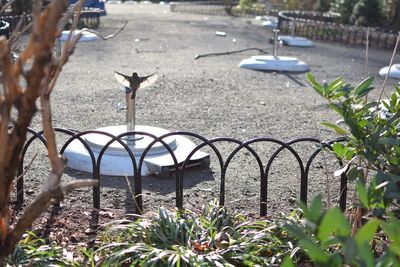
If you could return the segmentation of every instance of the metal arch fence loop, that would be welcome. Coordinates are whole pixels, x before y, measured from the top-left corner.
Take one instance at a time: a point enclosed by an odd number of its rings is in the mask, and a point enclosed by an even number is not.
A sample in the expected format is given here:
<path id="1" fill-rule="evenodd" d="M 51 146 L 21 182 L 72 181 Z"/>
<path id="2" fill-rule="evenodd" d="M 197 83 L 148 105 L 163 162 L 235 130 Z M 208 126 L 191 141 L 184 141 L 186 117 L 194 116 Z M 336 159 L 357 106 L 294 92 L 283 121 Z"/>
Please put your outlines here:
<path id="1" fill-rule="evenodd" d="M 194 148 L 192 150 L 188 155 L 182 165 L 179 169 L 179 186 L 178 190 L 180 190 L 180 196 L 182 196 L 177 203 L 177 208 L 183 208 L 183 183 L 184 171 L 192 156 L 198 151 L 205 146 L 209 146 L 217 156 L 220 167 L 221 173 L 221 186 L 223 178 L 222 172 L 223 166 L 223 160 L 222 156 L 220 152 L 213 143 L 223 140 L 221 139 L 223 138 L 213 139 L 210 140 L 201 135 L 190 132 L 181 131 L 179 132 L 174 132 L 170 134 L 178 135 L 189 136 L 193 138 L 196 138 L 202 141 L 202 142 Z M 221 193 L 225 191 L 221 187 L 219 197 L 219 204 L 224 206 L 224 194 Z M 229 139 L 230 141 L 235 140 L 236 139 Z"/>
<path id="2" fill-rule="evenodd" d="M 138 207 L 137 213 L 141 215 L 143 208 L 142 190 L 141 179 L 141 173 L 143 165 L 144 159 L 147 154 L 154 145 L 159 141 L 173 158 L 175 168 L 179 167 L 178 166 L 177 159 L 169 145 L 162 139 L 166 137 L 166 134 L 159 137 L 149 133 L 140 131 L 131 131 L 120 135 L 117 138 L 121 138 L 128 135 L 137 135 L 135 134 L 147 136 L 153 139 L 153 140 L 144 150 L 139 160 L 138 169 L 134 174 L 135 184 L 134 183 L 135 191 L 135 202 Z M 178 178 L 175 179 L 178 180 Z M 177 198 L 178 200 L 178 195 Z"/>
<path id="3" fill-rule="evenodd" d="M 18 177 L 16 185 L 16 191 L 17 189 L 16 198 L 17 198 L 16 203 L 18 204 L 22 204 L 24 200 L 24 193 L 23 189 L 24 185 L 24 179 L 23 175 L 24 171 L 24 160 L 27 150 L 31 144 L 34 140 L 39 139 L 44 146 L 47 147 L 47 142 L 42 135 L 43 132 L 38 132 L 30 128 L 26 129 L 30 134 L 34 135 L 28 139 L 24 145 L 21 151 L 20 160 L 18 164 L 17 177 Z"/>
<path id="4" fill-rule="evenodd" d="M 96 163 L 96 168 L 94 173 L 96 178 L 99 182 L 99 184 L 96 188 L 96 193 L 93 198 L 94 204 L 94 208 L 100 209 L 100 173 L 101 161 L 105 152 L 112 143 L 116 141 L 126 150 L 129 156 L 132 163 L 133 169 L 133 175 L 135 179 L 135 197 L 141 199 L 141 176 L 138 174 L 138 170 L 136 162 L 134 155 L 128 145 L 124 143 L 120 138 L 126 135 L 130 135 L 128 133 L 116 136 L 109 133 L 100 131 L 96 131 L 97 134 L 101 134 L 111 138 L 111 140 L 106 143 L 99 152 Z M 137 202 L 139 200 L 135 198 L 136 207 L 136 212 L 140 214 L 142 210 L 142 205 L 141 201 Z M 136 186 L 137 182 L 140 186 L 140 187 Z"/>
<path id="5" fill-rule="evenodd" d="M 331 145 L 337 142 L 343 142 L 347 141 L 347 139 L 343 137 L 341 137 L 334 140 L 326 142 L 323 142 L 318 140 L 320 147 L 316 149 L 308 159 L 307 163 L 306 164 L 306 175 L 308 180 L 308 178 L 309 170 L 312 163 L 315 158 L 323 149 L 323 148 L 327 148 L 331 151 L 333 150 Z M 340 209 L 343 211 L 346 209 L 347 195 L 347 177 L 345 173 L 341 173 L 340 185 L 340 189 L 339 204 Z M 343 162 L 337 156 L 336 158 L 337 160 L 340 168 L 343 167 Z"/>
<path id="6" fill-rule="evenodd" d="M 172 157 L 174 161 L 174 166 L 176 178 L 176 206 L 179 210 L 183 208 L 183 178 L 184 170 L 193 155 L 203 146 L 208 145 L 213 149 L 217 156 L 221 165 L 222 158 L 218 150 L 209 141 L 209 140 L 202 136 L 191 132 L 183 131 L 176 131 L 172 132 L 162 135 L 157 139 L 163 139 L 172 136 L 190 136 L 199 139 L 203 141 L 203 143 L 195 147 L 181 164 L 179 164 L 172 150 L 169 146 L 163 143 L 163 145 L 167 148 L 169 153 Z M 141 159 L 141 163 L 143 162 L 144 158 L 151 146 L 153 146 L 157 141 L 155 139 L 143 153 Z"/>
<path id="7" fill-rule="evenodd" d="M 235 139 L 231 138 L 216 138 L 210 140 L 206 139 L 202 141 L 205 142 L 201 144 L 196 147 L 188 156 L 188 158 L 190 157 L 196 152 L 207 145 L 211 147 L 212 148 L 214 153 L 217 155 L 220 167 L 221 174 L 220 177 L 220 184 L 219 201 L 219 205 L 224 206 L 225 202 L 225 174 L 223 170 L 224 162 L 221 154 L 214 144 L 214 143 L 221 142 L 225 141 L 230 142 L 241 144 L 241 142 Z M 182 166 L 181 173 L 181 178 L 183 181 L 184 167 L 185 166 Z"/>
<path id="8" fill-rule="evenodd" d="M 308 173 L 305 171 L 303 163 L 298 153 L 294 153 L 290 150 L 292 153 L 296 158 L 300 164 L 301 173 L 300 174 L 300 201 L 307 203 L 307 199 L 308 179 Z M 286 143 L 290 147 L 294 144 L 302 142 L 314 142 L 319 143 L 320 141 L 319 139 L 313 138 L 296 138 L 298 139 L 291 140 Z M 267 164 L 266 170 L 267 176 L 268 178 L 268 174 L 272 163 L 281 151 L 288 147 L 282 146 L 276 150 L 270 158 Z"/>
<path id="9" fill-rule="evenodd" d="M 255 138 L 245 142 L 234 151 L 232 152 L 230 156 L 227 160 L 226 165 L 223 167 L 227 168 L 234 155 L 240 150 L 244 147 L 246 147 L 251 144 L 261 142 L 266 142 L 278 144 L 282 147 L 287 148 L 296 158 L 300 166 L 301 172 L 301 178 L 304 174 L 304 168 L 301 159 L 294 149 L 284 142 L 273 138 Z M 271 157 L 264 172 L 260 179 L 261 179 L 260 190 L 260 216 L 267 216 L 267 202 L 268 194 L 267 190 L 268 184 L 268 180 L 269 166 L 271 161 Z"/>
<path id="10" fill-rule="evenodd" d="M 176 206 L 179 210 L 183 208 L 183 181 L 185 170 L 194 154 L 204 147 L 209 147 L 217 157 L 217 161 L 220 169 L 220 184 L 219 195 L 220 205 L 225 205 L 225 195 L 226 173 L 234 157 L 244 148 L 253 156 L 257 163 L 260 173 L 260 215 L 263 216 L 267 215 L 268 192 L 268 177 L 272 164 L 283 150 L 287 150 L 293 155 L 297 162 L 300 169 L 300 200 L 305 202 L 307 201 L 308 177 L 311 165 L 318 154 L 325 148 L 332 150 L 332 145 L 336 142 L 345 142 L 346 138 L 339 138 L 335 140 L 327 142 L 323 142 L 315 138 L 299 138 L 285 142 L 277 139 L 264 137 L 258 138 L 254 138 L 244 142 L 233 138 L 221 137 L 210 139 L 196 133 L 185 131 L 181 131 L 171 132 L 158 137 L 152 134 L 146 132 L 136 131 L 128 132 L 115 136 L 109 133 L 95 130 L 79 132 L 73 130 L 61 128 L 55 128 L 55 131 L 71 136 L 63 145 L 60 151 L 61 155 L 72 142 L 78 140 L 85 148 L 88 152 L 91 160 L 93 173 L 93 178 L 99 180 L 99 185 L 93 188 L 93 206 L 98 209 L 100 208 L 100 180 L 101 176 L 100 167 L 104 154 L 113 142 L 116 142 L 124 148 L 128 154 L 132 163 L 135 186 L 134 195 L 136 206 L 136 213 L 140 213 L 143 211 L 142 188 L 142 169 L 144 165 L 145 157 L 156 143 L 161 143 L 171 157 L 173 162 L 171 166 L 175 172 L 176 190 Z M 201 141 L 189 152 L 184 161 L 179 162 L 172 149 L 165 140 L 165 139 L 171 136 L 185 136 Z M 154 140 L 143 150 L 137 163 L 135 155 L 131 148 L 122 140 L 123 137 L 136 134 L 148 136 Z M 22 150 L 19 164 L 18 173 L 22 175 L 24 160 L 28 149 L 37 138 L 46 146 L 47 143 L 43 136 L 43 131 L 36 131 L 29 128 L 28 132 L 33 135 L 26 142 Z M 97 159 L 92 149 L 83 136 L 89 134 L 98 134 L 107 136 L 111 139 L 103 146 L 98 154 Z M 271 143 L 279 146 L 268 158 L 265 168 L 260 154 L 251 146 L 259 143 Z M 307 159 L 305 165 L 298 152 L 292 146 L 297 143 L 311 142 L 319 145 Z M 347 178 L 344 173 L 341 178 L 340 189 L 340 208 L 345 209 L 346 204 Z M 228 153 L 225 160 L 221 152 L 217 145 L 225 142 L 237 145 L 232 151 Z M 18 201 L 23 202 L 23 178 L 17 181 L 17 197 Z M 339 165 L 342 166 L 344 163 L 337 159 Z"/>
<path id="11" fill-rule="evenodd" d="M 82 137 L 88 134 L 96 133 L 99 131 L 87 131 L 79 132 L 72 130 L 60 128 L 55 128 L 56 132 L 59 132 L 73 136 L 67 140 L 62 147 L 60 151 L 62 155 L 66 149 L 73 141 L 77 140 L 81 141 L 80 142 L 85 148 L 89 154 L 90 160 L 91 158 L 92 170 L 92 177 L 93 179 L 98 181 L 98 185 L 97 186 L 93 186 L 92 190 L 93 192 L 93 207 L 95 208 L 99 208 L 100 204 L 96 202 L 98 198 L 100 195 L 99 189 L 100 185 L 100 178 L 97 174 L 96 176 L 97 165 L 95 156 L 92 149 Z"/>

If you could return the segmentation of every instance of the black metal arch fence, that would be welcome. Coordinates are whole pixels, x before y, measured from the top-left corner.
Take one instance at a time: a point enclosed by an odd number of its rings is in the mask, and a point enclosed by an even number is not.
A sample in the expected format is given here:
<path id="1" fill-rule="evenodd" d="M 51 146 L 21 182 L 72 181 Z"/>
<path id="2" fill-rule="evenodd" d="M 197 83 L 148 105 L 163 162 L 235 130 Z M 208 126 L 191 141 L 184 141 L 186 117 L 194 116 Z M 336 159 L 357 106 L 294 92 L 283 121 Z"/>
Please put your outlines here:
<path id="1" fill-rule="evenodd" d="M 287 151 L 294 158 L 299 171 L 300 182 L 299 195 L 300 201 L 307 203 L 309 172 L 314 160 L 324 149 L 332 149 L 331 145 L 336 142 L 344 142 L 344 138 L 326 142 L 313 138 L 299 138 L 286 142 L 266 137 L 256 138 L 243 142 L 233 138 L 223 137 L 208 139 L 196 133 L 185 131 L 171 132 L 158 137 L 146 132 L 134 131 L 115 136 L 110 133 L 94 130 L 80 132 L 63 128 L 56 128 L 55 131 L 67 137 L 67 141 L 62 146 L 60 153 L 62 154 L 73 141 L 79 140 L 88 152 L 91 161 L 92 177 L 99 181 L 99 185 L 93 187 L 93 204 L 94 208 L 100 209 L 101 165 L 105 153 L 112 143 L 117 142 L 125 149 L 131 160 L 133 171 L 132 175 L 134 183 L 133 187 L 135 204 L 135 213 L 139 214 L 143 212 L 142 185 L 142 171 L 145 157 L 153 146 L 158 143 L 163 145 L 175 163 L 168 167 L 175 178 L 176 207 L 182 210 L 184 199 L 183 194 L 184 188 L 183 184 L 185 171 L 193 155 L 199 150 L 208 147 L 217 159 L 220 174 L 219 179 L 220 185 L 218 196 L 220 205 L 225 205 L 225 194 L 226 174 L 234 157 L 243 150 L 250 154 L 258 167 L 260 181 L 259 186 L 260 199 L 259 204 L 259 213 L 261 217 L 267 215 L 268 192 L 269 177 L 273 163 L 283 151 Z M 24 203 L 24 165 L 27 151 L 34 141 L 38 141 L 44 146 L 48 145 L 43 136 L 43 132 L 27 129 L 31 135 L 27 140 L 22 150 L 19 164 L 17 186 L 17 203 Z M 197 140 L 197 144 L 183 162 L 179 163 L 171 147 L 166 143 L 164 139 L 173 136 L 182 136 Z M 134 154 L 123 138 L 135 134 L 147 136 L 153 140 L 143 152 L 139 159 L 135 159 Z M 99 151 L 94 152 L 84 137 L 89 134 L 96 134 L 106 136 L 110 139 Z M 271 143 L 277 147 L 267 159 L 266 163 L 262 161 L 260 153 L 255 152 L 251 145 L 261 143 Z M 342 210 L 346 208 L 347 188 L 347 178 L 343 173 L 340 178 L 340 188 L 339 205 Z M 309 157 L 302 159 L 293 145 L 311 143 L 314 150 Z M 236 147 L 225 158 L 215 144 L 228 143 Z M 342 162 L 337 159 L 337 168 L 342 167 Z"/>

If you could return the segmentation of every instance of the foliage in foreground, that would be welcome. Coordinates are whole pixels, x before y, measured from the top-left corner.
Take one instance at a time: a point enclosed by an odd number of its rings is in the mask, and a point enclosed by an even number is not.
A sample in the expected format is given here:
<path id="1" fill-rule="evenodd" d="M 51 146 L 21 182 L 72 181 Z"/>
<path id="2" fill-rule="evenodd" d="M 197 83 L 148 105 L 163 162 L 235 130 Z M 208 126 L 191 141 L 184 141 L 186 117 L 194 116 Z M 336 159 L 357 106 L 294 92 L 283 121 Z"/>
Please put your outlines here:
<path id="1" fill-rule="evenodd" d="M 203 208 L 199 215 L 191 211 L 169 212 L 165 208 L 160 208 L 156 216 L 149 218 L 142 218 L 126 224 L 120 223 L 113 225 L 104 233 L 103 244 L 99 249 L 93 252 L 92 257 L 93 264 L 99 264 L 103 266 L 119 266 L 123 264 L 128 264 L 132 266 L 268 266 L 274 263 L 279 264 L 287 254 L 293 256 L 299 248 L 295 248 L 285 232 L 277 224 L 267 220 L 254 220 L 242 214 L 229 212 L 215 202 Z M 100 261 L 94 262 L 95 257 Z"/>
<path id="2" fill-rule="evenodd" d="M 310 207 L 301 204 L 304 215 L 303 223 L 294 222 L 288 223 L 285 227 L 289 233 L 298 239 L 300 247 L 317 266 L 366 266 L 370 267 L 389 266 L 400 266 L 399 260 L 400 256 L 400 225 L 397 219 L 382 220 L 377 218 L 371 219 L 360 228 L 353 237 L 351 233 L 351 227 L 345 215 L 337 208 L 333 208 L 325 212 L 321 210 L 322 204 L 321 197 L 316 197 Z M 287 267 L 292 265 L 284 265 Z"/>
<path id="3" fill-rule="evenodd" d="M 338 171 L 336 175 L 346 173 L 349 180 L 355 182 L 361 206 L 371 210 L 373 216 L 382 217 L 390 207 L 390 211 L 399 212 L 400 208 L 400 103 L 400 88 L 396 87 L 394 91 L 387 99 L 371 102 L 367 102 L 365 97 L 372 89 L 373 78 L 367 78 L 355 87 L 350 85 L 339 78 L 329 84 L 322 85 L 316 82 L 312 75 L 307 75 L 316 92 L 326 99 L 330 108 L 340 116 L 344 123 L 344 127 L 331 123 L 322 123 L 348 139 L 346 143 L 337 143 L 332 146 L 335 155 L 345 163 L 345 167 Z"/>
<path id="4" fill-rule="evenodd" d="M 352 216 L 354 220 L 349 223 L 343 212 L 336 208 L 323 212 L 320 198 L 315 198 L 311 207 L 301 206 L 304 213 L 304 219 L 302 224 L 290 223 L 285 226 L 288 232 L 298 238 L 300 247 L 317 266 L 400 266 L 400 224 L 398 219 L 400 199 L 400 88 L 396 87 L 388 99 L 368 103 L 366 96 L 372 89 L 373 78 L 367 78 L 355 87 L 338 78 L 329 84 L 321 84 L 315 81 L 314 77 L 308 74 L 309 79 L 315 91 L 328 101 L 328 106 L 340 116 L 344 123 L 343 127 L 333 123 L 322 123 L 346 138 L 346 143 L 334 143 L 332 149 L 336 156 L 345 163 L 345 167 L 335 172 L 337 176 L 346 173 L 350 182 L 355 182 L 358 201 L 352 204 L 356 207 Z M 372 216 L 361 226 L 361 213 Z"/>
<path id="5" fill-rule="evenodd" d="M 14 251 L 4 262 L 9 266 L 76 266 L 79 264 L 73 261 L 72 253 L 62 248 L 56 244 L 47 244 L 46 240 L 42 239 L 31 232 L 27 232 L 19 243 Z"/>

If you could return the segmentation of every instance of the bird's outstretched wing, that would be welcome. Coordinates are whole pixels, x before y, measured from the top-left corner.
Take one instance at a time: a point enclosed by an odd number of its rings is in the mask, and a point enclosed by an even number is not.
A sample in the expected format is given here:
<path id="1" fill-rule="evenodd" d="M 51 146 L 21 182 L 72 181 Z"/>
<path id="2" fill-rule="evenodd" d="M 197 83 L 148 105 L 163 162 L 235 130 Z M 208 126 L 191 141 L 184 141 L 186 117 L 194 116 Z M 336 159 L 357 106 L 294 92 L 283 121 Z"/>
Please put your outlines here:
<path id="1" fill-rule="evenodd" d="M 158 76 L 157 72 L 152 74 L 142 78 L 144 78 L 144 80 L 140 83 L 140 87 L 138 88 L 144 88 L 152 85 L 157 80 Z"/>
<path id="2" fill-rule="evenodd" d="M 120 73 L 116 71 L 115 70 L 114 75 L 115 79 L 121 84 L 126 87 L 131 88 L 130 83 L 128 79 L 129 77 Z"/>

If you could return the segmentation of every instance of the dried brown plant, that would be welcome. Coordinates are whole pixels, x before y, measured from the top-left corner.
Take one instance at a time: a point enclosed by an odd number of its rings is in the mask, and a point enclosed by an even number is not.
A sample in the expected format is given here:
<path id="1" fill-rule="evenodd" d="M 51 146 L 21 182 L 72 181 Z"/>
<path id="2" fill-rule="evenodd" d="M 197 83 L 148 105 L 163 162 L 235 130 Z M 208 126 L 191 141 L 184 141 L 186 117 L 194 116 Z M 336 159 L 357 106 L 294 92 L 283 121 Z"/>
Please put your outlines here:
<path id="1" fill-rule="evenodd" d="M 0 61 L 2 66 L 4 95 L 0 96 L 0 266 L 3 266 L 5 258 L 12 252 L 26 230 L 39 216 L 45 212 L 53 200 L 61 202 L 67 193 L 76 188 L 96 185 L 96 180 L 82 180 L 66 184 L 60 183 L 66 164 L 66 159 L 58 153 L 55 133 L 52 122 L 50 96 L 63 67 L 73 53 L 81 34 L 74 36 L 70 35 L 68 39 L 64 44 L 60 55 L 56 56 L 54 52 L 56 41 L 65 25 L 72 17 L 74 21 L 71 31 L 76 28 L 77 22 L 82 4 L 82 0 L 72 7 L 68 7 L 68 0 L 53 0 L 43 11 L 41 7 L 41 0 L 35 0 L 33 14 L 30 37 L 25 49 L 20 54 L 14 62 L 11 51 L 11 45 L 15 40 L 16 33 L 8 40 L 4 37 L 0 37 Z M 40 102 L 40 110 L 44 137 L 47 141 L 48 157 L 52 166 L 45 184 L 34 200 L 26 206 L 16 224 L 12 228 L 8 223 L 10 196 L 15 181 L 20 154 L 27 137 L 27 130 L 35 113 L 39 110 L 36 105 L 38 98 Z M 22 76 L 27 84 L 23 87 L 20 82 Z M 108 39 L 114 36 L 103 37 L 95 32 L 104 39 Z M 11 112 L 14 108 L 18 112 Z M 118 32 L 125 27 L 124 25 Z"/>

